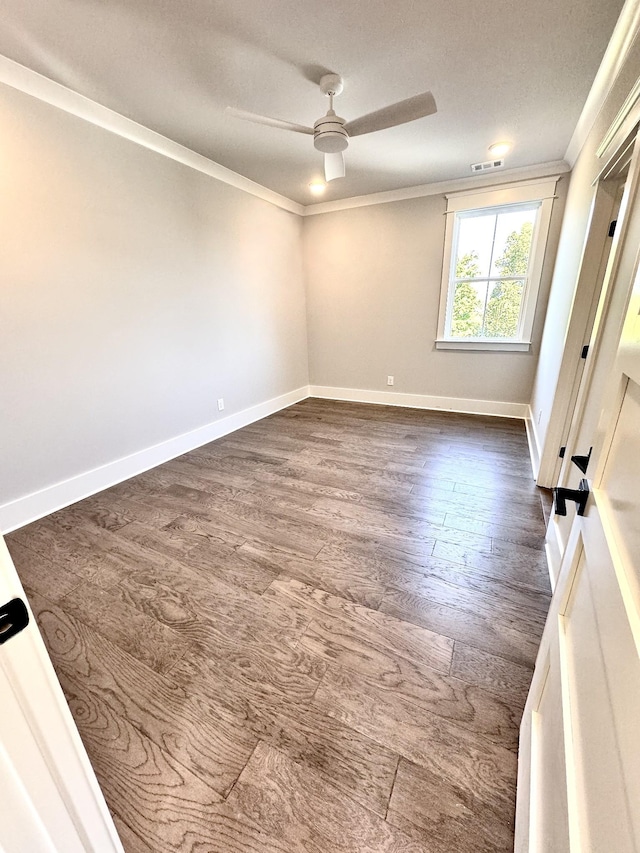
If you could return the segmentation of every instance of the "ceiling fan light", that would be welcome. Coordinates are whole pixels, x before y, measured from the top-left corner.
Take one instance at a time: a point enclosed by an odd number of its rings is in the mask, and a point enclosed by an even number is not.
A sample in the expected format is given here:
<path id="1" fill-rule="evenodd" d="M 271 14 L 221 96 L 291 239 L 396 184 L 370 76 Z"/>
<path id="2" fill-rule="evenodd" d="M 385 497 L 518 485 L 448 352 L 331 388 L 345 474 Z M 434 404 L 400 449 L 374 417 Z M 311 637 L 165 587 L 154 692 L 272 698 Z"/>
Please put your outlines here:
<path id="1" fill-rule="evenodd" d="M 505 141 L 500 141 L 492 144 L 488 149 L 489 153 L 492 157 L 501 157 L 509 153 L 512 147 L 512 143 Z"/>
<path id="2" fill-rule="evenodd" d="M 345 150 L 348 146 L 348 140 L 346 135 L 329 131 L 315 136 L 314 141 L 315 148 L 323 153 L 338 153 Z"/>
<path id="3" fill-rule="evenodd" d="M 314 145 L 316 149 L 324 153 L 337 153 L 345 150 L 348 146 L 348 136 L 347 132 L 344 128 L 345 120 L 330 110 L 326 115 L 319 119 L 314 124 Z"/>

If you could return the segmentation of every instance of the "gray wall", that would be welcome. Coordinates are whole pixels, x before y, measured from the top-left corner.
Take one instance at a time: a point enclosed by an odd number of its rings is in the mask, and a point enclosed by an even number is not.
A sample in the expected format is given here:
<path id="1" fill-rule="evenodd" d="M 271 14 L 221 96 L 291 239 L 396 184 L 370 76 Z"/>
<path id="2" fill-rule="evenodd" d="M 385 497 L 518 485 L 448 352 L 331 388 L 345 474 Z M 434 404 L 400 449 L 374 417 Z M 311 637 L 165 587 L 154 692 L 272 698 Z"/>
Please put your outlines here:
<path id="1" fill-rule="evenodd" d="M 559 182 L 533 332 L 533 347 L 529 353 L 441 351 L 435 349 L 442 270 L 446 203 L 444 196 L 433 196 L 305 217 L 304 236 L 307 291 L 310 382 L 315 385 L 521 403 L 529 403 L 568 179 L 564 176 Z M 389 373 L 395 377 L 394 388 L 388 388 L 386 382 Z"/>
<path id="2" fill-rule="evenodd" d="M 301 253 L 300 218 L 12 89 L 0 85 L 0 206 L 2 221 L 0 261 L 0 505 L 218 419 L 216 398 L 225 398 L 225 416 L 308 384 L 305 299 Z"/>

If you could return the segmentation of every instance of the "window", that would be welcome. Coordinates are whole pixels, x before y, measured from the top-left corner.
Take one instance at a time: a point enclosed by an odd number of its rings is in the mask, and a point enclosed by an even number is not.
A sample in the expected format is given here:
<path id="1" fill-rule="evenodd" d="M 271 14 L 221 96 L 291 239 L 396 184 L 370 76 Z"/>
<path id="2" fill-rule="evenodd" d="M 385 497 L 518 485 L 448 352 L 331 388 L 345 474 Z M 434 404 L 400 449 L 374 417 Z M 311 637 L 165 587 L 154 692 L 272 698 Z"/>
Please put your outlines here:
<path id="1" fill-rule="evenodd" d="M 437 347 L 451 349 L 529 350 L 529 346 L 556 182 L 555 178 L 492 190 L 447 196 L 447 219 L 440 314 Z"/>

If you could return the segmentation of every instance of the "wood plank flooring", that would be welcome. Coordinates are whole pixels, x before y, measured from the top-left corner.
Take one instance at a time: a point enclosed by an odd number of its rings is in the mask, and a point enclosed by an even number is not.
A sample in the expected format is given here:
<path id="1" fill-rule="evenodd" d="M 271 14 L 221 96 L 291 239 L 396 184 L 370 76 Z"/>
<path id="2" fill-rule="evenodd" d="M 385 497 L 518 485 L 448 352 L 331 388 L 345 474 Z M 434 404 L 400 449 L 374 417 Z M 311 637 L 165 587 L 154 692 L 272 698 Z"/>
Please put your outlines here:
<path id="1" fill-rule="evenodd" d="M 13 533 L 6 539 L 127 853 L 485 853 L 512 851 L 518 727 L 549 602 L 542 499 L 532 480 L 523 425 L 513 420 L 315 400 L 310 399 Z"/>

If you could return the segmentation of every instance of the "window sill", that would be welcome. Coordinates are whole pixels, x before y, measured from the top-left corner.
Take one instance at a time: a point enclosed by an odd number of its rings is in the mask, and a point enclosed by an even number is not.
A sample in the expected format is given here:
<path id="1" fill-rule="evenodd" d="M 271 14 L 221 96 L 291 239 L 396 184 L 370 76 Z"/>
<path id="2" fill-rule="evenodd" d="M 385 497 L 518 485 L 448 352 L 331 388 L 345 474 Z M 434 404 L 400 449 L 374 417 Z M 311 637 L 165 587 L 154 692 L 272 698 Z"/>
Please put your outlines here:
<path id="1" fill-rule="evenodd" d="M 504 352 L 514 351 L 519 352 L 529 352 L 532 343 L 528 341 L 502 341 L 480 340 L 469 340 L 461 339 L 457 340 L 445 339 L 436 339 L 435 343 L 436 349 L 447 350 L 491 351 Z"/>

